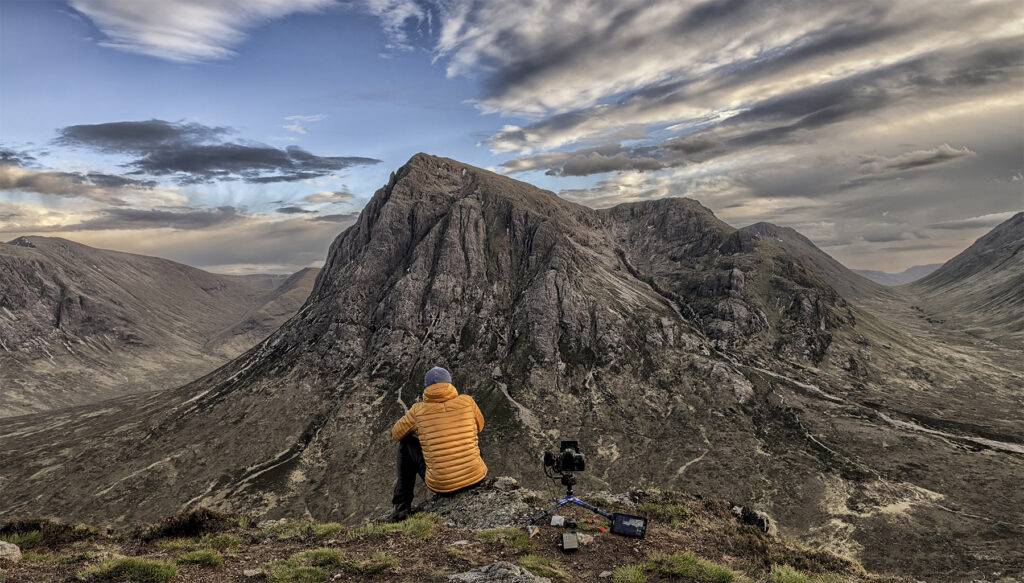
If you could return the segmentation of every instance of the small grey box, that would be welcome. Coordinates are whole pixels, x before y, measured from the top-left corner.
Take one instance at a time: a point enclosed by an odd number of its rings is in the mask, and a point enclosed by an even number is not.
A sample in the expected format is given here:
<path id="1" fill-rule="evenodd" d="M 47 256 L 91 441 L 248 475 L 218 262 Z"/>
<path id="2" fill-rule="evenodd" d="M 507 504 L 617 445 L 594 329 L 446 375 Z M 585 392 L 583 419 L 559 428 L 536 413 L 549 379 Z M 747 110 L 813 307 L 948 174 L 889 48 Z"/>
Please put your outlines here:
<path id="1" fill-rule="evenodd" d="M 578 534 L 575 532 L 561 534 L 561 545 L 563 552 L 567 553 L 577 551 L 580 547 Z"/>

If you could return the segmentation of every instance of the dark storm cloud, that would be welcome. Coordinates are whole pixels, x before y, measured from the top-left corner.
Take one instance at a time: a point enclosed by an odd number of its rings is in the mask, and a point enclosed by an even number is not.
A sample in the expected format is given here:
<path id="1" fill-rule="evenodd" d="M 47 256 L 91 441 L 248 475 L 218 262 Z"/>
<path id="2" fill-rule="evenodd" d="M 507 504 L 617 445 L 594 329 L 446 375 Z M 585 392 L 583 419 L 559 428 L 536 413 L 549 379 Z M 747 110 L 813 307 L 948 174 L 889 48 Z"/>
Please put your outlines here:
<path id="1" fill-rule="evenodd" d="M 312 210 L 308 210 L 301 207 L 295 206 L 289 206 L 287 207 L 281 207 L 276 209 L 276 213 L 287 214 L 317 214 L 319 211 Z"/>
<path id="2" fill-rule="evenodd" d="M 210 145 L 192 145 L 185 147 L 158 148 L 128 164 L 138 171 L 156 176 L 170 175 L 183 184 L 236 179 L 254 183 L 283 182 L 313 179 L 328 175 L 351 166 L 375 164 L 380 160 L 358 157 L 327 157 L 314 155 L 296 146 L 280 149 L 263 145 L 248 145 L 232 143 Z"/>
<path id="3" fill-rule="evenodd" d="M 157 209 L 113 208 L 103 210 L 97 217 L 85 220 L 77 224 L 60 227 L 60 230 L 74 231 L 144 229 L 170 228 L 180 230 L 190 230 L 205 229 L 245 220 L 247 216 L 231 206 L 223 206 L 213 209 L 198 209 L 190 208 L 173 210 Z"/>
<path id="4" fill-rule="evenodd" d="M 26 151 L 22 151 L 0 146 L 0 164 L 10 164 L 20 166 L 25 166 L 35 162 L 36 158 Z"/>
<path id="5" fill-rule="evenodd" d="M 224 127 L 211 127 L 196 123 L 172 122 L 155 119 L 144 121 L 132 121 L 68 126 L 58 130 L 57 144 L 68 146 L 81 146 L 105 151 L 138 153 L 151 151 L 157 148 L 174 145 L 203 143 L 218 140 L 225 135 L 231 133 L 231 129 Z"/>
<path id="6" fill-rule="evenodd" d="M 67 146 L 77 146 L 132 155 L 134 159 L 124 165 L 134 173 L 169 177 L 183 185 L 223 180 L 241 180 L 253 183 L 286 182 L 319 178 L 353 166 L 377 164 L 381 160 L 351 156 L 318 156 L 294 145 L 283 149 L 257 143 L 226 142 L 221 139 L 231 130 L 221 127 L 210 127 L 195 123 L 170 122 L 155 119 L 147 121 L 68 126 L 58 131 L 57 143 Z"/>

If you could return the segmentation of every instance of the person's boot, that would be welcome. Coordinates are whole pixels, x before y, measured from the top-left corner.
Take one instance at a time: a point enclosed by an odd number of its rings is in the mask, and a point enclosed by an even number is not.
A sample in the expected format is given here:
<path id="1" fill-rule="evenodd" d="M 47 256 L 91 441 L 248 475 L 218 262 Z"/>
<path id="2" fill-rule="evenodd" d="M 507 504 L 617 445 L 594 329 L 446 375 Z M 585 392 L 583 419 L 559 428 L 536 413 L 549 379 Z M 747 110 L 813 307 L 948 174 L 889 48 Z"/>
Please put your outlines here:
<path id="1" fill-rule="evenodd" d="M 400 522 L 405 520 L 411 512 L 411 503 L 401 503 L 395 504 L 394 508 L 387 518 L 391 522 Z"/>

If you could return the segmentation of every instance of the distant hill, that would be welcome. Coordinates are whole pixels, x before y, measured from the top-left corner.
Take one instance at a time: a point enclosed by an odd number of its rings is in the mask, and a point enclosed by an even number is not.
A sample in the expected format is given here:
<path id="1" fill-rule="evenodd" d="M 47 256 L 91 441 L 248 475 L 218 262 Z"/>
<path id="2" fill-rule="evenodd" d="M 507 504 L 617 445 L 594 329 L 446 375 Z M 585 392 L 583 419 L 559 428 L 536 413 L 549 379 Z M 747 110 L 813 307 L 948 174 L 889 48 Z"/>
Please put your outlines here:
<path id="1" fill-rule="evenodd" d="M 967 330 L 976 335 L 1024 347 L 1024 250 L 1024 212 L 1020 212 L 996 227 L 961 253 L 944 264 L 933 273 L 909 285 L 907 289 L 918 296 L 921 309 L 933 317 L 945 320 L 946 324 Z"/>
<path id="2" fill-rule="evenodd" d="M 886 290 L 878 284 L 849 269 L 816 246 L 813 242 L 797 231 L 789 227 L 782 227 L 766 222 L 760 222 L 740 229 L 755 235 L 769 244 L 779 246 L 798 259 L 810 270 L 837 291 L 845 298 L 854 302 L 885 294 Z"/>
<path id="3" fill-rule="evenodd" d="M 913 282 L 930 274 L 942 266 L 941 262 L 936 264 L 916 265 L 898 273 L 894 273 L 874 270 L 865 270 L 853 269 L 852 271 L 877 283 L 887 286 L 898 286 Z"/>
<path id="4" fill-rule="evenodd" d="M 294 313 L 305 299 L 301 291 L 311 289 L 311 283 L 292 283 L 285 289 L 265 291 L 233 277 L 217 275 L 164 259 L 92 248 L 60 238 L 22 237 L 0 246 L 0 417 L 94 402 L 132 392 L 151 391 L 178 386 L 212 370 L 252 346 Z"/>

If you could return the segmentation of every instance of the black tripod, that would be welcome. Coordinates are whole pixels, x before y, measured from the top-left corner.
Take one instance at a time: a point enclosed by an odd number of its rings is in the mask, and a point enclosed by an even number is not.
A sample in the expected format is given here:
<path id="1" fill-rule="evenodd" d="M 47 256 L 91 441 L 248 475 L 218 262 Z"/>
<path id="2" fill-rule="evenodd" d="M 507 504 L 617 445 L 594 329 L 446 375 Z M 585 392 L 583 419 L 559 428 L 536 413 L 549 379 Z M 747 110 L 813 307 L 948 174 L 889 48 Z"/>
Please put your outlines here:
<path id="1" fill-rule="evenodd" d="M 587 503 L 574 496 L 573 487 L 576 482 L 575 476 L 569 472 L 563 472 L 561 475 L 561 483 L 566 486 L 566 497 L 562 499 L 554 505 L 546 509 L 540 514 L 530 520 L 527 524 L 531 525 L 542 519 L 561 507 L 568 504 L 575 504 L 581 506 L 606 518 L 611 520 L 613 515 Z M 554 476 L 549 475 L 552 479 Z M 546 468 L 545 473 L 547 474 Z"/>

